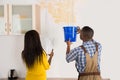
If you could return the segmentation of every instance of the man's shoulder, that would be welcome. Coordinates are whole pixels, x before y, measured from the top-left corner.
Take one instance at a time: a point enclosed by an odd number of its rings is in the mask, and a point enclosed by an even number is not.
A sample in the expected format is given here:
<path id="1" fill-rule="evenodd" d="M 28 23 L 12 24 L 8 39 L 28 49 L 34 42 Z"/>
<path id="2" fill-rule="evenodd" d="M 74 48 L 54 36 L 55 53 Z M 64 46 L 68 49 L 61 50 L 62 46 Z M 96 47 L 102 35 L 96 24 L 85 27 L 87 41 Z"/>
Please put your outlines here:
<path id="1" fill-rule="evenodd" d="M 95 40 L 93 41 L 99 45 L 100 45 L 102 44 L 98 41 Z"/>
<path id="2" fill-rule="evenodd" d="M 80 47 L 83 45 L 80 45 L 76 47 L 75 46 L 74 50 L 81 51 L 82 48 Z"/>
<path id="3" fill-rule="evenodd" d="M 97 44 L 99 49 L 103 48 L 102 47 L 101 43 L 97 41 L 95 41 Z"/>

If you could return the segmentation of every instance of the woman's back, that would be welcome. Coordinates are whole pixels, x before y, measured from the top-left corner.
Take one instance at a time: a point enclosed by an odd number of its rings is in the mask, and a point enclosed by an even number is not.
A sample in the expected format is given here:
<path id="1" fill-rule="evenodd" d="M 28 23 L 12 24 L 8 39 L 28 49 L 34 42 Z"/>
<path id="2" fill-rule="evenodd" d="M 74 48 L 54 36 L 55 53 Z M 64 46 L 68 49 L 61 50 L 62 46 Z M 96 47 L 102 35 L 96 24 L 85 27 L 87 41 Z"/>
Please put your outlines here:
<path id="1" fill-rule="evenodd" d="M 46 54 L 44 51 L 43 54 L 42 60 L 40 63 L 39 60 L 35 62 L 34 67 L 30 69 L 27 68 L 26 80 L 46 80 L 46 70 L 49 69 L 50 66 L 49 65 Z"/>

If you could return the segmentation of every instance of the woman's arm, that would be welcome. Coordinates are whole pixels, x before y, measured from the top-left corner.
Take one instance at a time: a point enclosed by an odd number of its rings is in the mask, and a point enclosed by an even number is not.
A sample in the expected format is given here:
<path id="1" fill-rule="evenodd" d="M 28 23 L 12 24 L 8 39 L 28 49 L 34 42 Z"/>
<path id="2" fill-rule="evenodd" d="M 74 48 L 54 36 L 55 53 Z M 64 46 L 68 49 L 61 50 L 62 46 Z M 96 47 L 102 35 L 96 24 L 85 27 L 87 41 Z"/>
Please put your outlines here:
<path id="1" fill-rule="evenodd" d="M 48 62 L 51 66 L 51 61 L 54 54 L 53 49 L 52 50 L 50 54 L 47 54 L 50 56 L 48 60 Z"/>

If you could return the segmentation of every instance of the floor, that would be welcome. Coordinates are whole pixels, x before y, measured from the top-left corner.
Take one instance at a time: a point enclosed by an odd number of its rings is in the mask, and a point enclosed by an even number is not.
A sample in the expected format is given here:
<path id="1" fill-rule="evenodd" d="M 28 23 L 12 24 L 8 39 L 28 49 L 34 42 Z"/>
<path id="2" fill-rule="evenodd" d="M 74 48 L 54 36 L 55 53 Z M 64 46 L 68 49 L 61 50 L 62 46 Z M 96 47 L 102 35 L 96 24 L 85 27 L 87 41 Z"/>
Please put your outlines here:
<path id="1" fill-rule="evenodd" d="M 47 79 L 50 80 L 78 80 L 74 78 L 49 78 L 51 79 Z M 109 79 L 101 79 L 104 80 L 111 80 Z"/>
<path id="2" fill-rule="evenodd" d="M 46 79 L 49 80 L 78 80 L 74 78 L 48 78 L 50 79 Z M 25 80 L 22 78 L 20 79 L 16 79 L 19 80 Z M 0 79 L 1 80 L 9 80 L 7 79 Z M 111 80 L 109 79 L 101 79 L 104 80 Z"/>

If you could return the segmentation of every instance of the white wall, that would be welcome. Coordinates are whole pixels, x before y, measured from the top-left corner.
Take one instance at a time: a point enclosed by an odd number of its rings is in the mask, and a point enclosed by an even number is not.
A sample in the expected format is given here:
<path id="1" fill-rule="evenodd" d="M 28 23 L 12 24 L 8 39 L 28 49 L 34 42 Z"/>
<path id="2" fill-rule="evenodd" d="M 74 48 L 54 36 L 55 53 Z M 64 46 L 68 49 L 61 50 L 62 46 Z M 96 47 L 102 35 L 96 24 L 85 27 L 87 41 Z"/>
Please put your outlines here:
<path id="1" fill-rule="evenodd" d="M 16 69 L 17 70 L 19 75 L 22 76 L 26 75 L 25 74 L 25 71 L 24 73 L 25 69 L 21 59 L 21 52 L 23 49 L 23 36 L 0 36 L 0 78 L 4 78 L 8 76 L 8 71 L 11 69 Z"/>
<path id="2" fill-rule="evenodd" d="M 79 1 L 76 5 L 75 10 L 77 18 L 77 22 L 74 24 L 77 25 L 82 26 L 87 25 L 91 26 L 95 31 L 95 34 L 94 39 L 95 39 L 101 43 L 103 47 L 102 53 L 101 70 L 103 79 L 104 78 L 109 78 L 112 80 L 119 80 L 119 71 L 120 65 L 119 60 L 120 62 L 119 53 L 119 48 L 120 40 L 119 36 L 120 32 L 119 30 L 120 22 L 119 24 L 120 18 L 120 9 L 119 11 L 120 4 L 119 6 L 120 1 L 118 0 L 77 0 Z M 47 20 L 44 19 L 45 16 L 42 14 L 43 15 L 42 22 L 41 33 L 42 35 L 47 37 L 49 36 L 50 41 L 53 42 L 54 45 L 52 46 L 54 49 L 55 54 L 53 60 L 51 67 L 51 69 L 47 71 L 48 78 L 49 77 L 76 77 L 77 79 L 77 73 L 75 68 L 74 67 L 74 62 L 68 64 L 65 60 L 65 55 L 66 45 L 64 41 L 63 32 L 63 25 L 61 24 L 55 24 L 53 20 L 49 14 L 47 14 Z M 7 76 L 9 69 L 14 68 L 17 70 L 20 77 L 24 77 L 25 75 L 25 68 L 22 62 L 21 57 L 21 52 L 23 48 L 23 36 L 0 36 L 0 78 L 7 77 Z M 83 42 L 79 41 L 79 36 L 78 34 L 77 39 L 78 43 L 73 43 L 72 48 L 82 43 Z M 46 21 L 48 22 L 43 22 Z"/>

